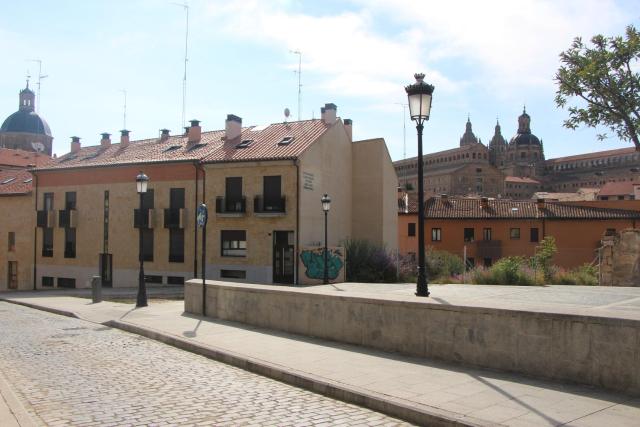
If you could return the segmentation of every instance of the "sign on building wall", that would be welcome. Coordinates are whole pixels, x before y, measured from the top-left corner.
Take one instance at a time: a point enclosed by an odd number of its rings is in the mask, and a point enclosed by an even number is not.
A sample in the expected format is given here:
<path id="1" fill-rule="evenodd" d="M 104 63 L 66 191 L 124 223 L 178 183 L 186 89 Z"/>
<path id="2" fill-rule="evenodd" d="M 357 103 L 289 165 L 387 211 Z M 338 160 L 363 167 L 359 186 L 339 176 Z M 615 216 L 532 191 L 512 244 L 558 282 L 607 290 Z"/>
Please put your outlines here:
<path id="1" fill-rule="evenodd" d="M 308 285 L 322 284 L 324 276 L 324 247 L 303 247 L 300 254 L 300 259 L 303 265 L 302 273 L 299 277 L 301 284 Z M 344 260 L 345 256 L 344 248 L 340 247 L 328 247 L 328 277 L 330 283 L 337 283 L 344 282 L 345 278 Z"/>

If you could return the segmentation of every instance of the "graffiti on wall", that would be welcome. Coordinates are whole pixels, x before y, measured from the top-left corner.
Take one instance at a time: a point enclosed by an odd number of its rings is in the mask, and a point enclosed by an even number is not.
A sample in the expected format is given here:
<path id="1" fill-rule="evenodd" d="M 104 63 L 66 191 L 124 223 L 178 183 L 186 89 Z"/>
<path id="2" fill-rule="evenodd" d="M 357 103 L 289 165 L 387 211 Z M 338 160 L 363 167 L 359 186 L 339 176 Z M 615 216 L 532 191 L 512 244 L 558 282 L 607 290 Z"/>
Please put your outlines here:
<path id="1" fill-rule="evenodd" d="M 324 248 L 306 248 L 302 250 L 300 255 L 302 262 L 306 269 L 305 274 L 307 278 L 312 279 L 322 280 L 324 276 Z M 328 248 L 328 278 L 332 281 L 338 278 L 344 266 L 344 252 L 343 248 Z"/>

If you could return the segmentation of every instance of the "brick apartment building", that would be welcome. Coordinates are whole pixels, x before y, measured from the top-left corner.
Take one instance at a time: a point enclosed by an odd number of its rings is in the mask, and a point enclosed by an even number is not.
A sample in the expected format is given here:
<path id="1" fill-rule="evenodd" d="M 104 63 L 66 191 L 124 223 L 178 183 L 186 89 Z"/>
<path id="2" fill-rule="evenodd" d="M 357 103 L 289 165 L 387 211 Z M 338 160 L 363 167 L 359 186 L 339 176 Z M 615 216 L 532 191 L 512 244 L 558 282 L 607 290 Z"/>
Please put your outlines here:
<path id="1" fill-rule="evenodd" d="M 480 198 L 461 198 L 443 196 L 430 198 L 426 203 L 425 246 L 446 251 L 462 257 L 466 251 L 468 264 L 489 266 L 501 257 L 516 256 L 533 256 L 537 245 L 546 236 L 554 236 L 558 250 L 554 260 L 556 265 L 567 268 L 572 268 L 595 261 L 602 236 L 640 225 L 640 210 L 620 209 L 590 206 L 541 200 L 533 201 Z M 412 198 L 406 209 L 401 205 L 398 222 L 399 250 L 401 254 L 417 254 L 417 205 Z M 593 205 L 599 202 L 589 202 Z"/>
<path id="2" fill-rule="evenodd" d="M 352 141 L 352 122 L 336 117 L 336 105 L 325 104 L 321 119 L 243 127 L 241 118 L 228 114 L 223 130 L 203 132 L 199 122 L 194 119 L 184 135 L 172 136 L 164 129 L 157 138 L 129 141 L 129 131 L 122 131 L 119 143 L 112 143 L 109 133 L 104 133 L 98 145 L 82 147 L 79 138 L 72 137 L 71 152 L 32 170 L 34 177 L 31 192 L 22 196 L 25 203 L 0 219 L 0 224 L 27 218 L 25 226 L 15 230 L 22 237 L 28 236 L 35 246 L 18 256 L 20 265 L 35 265 L 34 273 L 18 271 L 19 288 L 84 287 L 91 276 L 101 274 L 105 286 L 136 286 L 138 270 L 138 229 L 142 227 L 145 243 L 143 251 L 147 280 L 152 283 L 179 284 L 200 273 L 201 230 L 196 227 L 195 215 L 197 206 L 204 201 L 208 207 L 206 269 L 208 278 L 263 283 L 300 284 L 318 282 L 301 259 L 301 251 L 321 247 L 324 239 L 324 217 L 320 200 L 326 192 L 333 199 L 329 216 L 329 247 L 338 247 L 347 238 L 362 238 L 393 248 L 397 245 L 397 213 L 395 203 L 397 178 L 383 139 Z M 135 177 L 142 170 L 149 178 L 149 190 L 144 196 L 142 222 L 138 213 L 140 196 L 136 193 Z M 8 288 L 3 275 L 0 279 L 0 289 Z"/>

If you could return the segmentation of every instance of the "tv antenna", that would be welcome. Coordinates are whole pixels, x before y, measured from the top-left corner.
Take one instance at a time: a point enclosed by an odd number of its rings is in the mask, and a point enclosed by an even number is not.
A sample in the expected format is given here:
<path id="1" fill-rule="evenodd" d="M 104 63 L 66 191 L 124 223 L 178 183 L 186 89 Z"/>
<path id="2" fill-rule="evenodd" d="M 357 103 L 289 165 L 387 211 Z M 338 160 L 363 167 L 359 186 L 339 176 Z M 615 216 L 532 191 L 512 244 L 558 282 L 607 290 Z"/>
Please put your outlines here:
<path id="1" fill-rule="evenodd" d="M 301 60 L 302 52 L 299 50 L 290 50 L 290 53 L 300 56 L 299 57 L 298 71 L 293 70 L 298 76 L 298 121 L 302 120 L 301 119 L 301 86 L 302 88 L 301 79 Z"/>
<path id="2" fill-rule="evenodd" d="M 127 129 L 126 125 L 127 107 L 127 93 L 126 89 L 123 89 L 119 92 L 122 92 L 124 97 L 123 112 L 123 130 L 125 130 Z"/>
<path id="3" fill-rule="evenodd" d="M 182 110 L 181 123 L 179 128 L 182 128 L 186 122 L 185 118 L 186 104 L 187 73 L 188 51 L 188 45 L 189 23 L 189 7 L 187 3 L 178 3 L 172 2 L 171 4 L 184 8 L 186 21 L 185 38 L 184 63 L 183 85 L 182 104 Z"/>
<path id="4" fill-rule="evenodd" d="M 395 103 L 393 104 L 402 106 L 403 110 L 403 160 L 406 160 L 406 109 L 408 106 L 408 104 L 402 103 Z M 405 188 L 406 186 L 407 181 L 406 174 L 406 169 L 404 173 L 403 172 L 403 176 L 405 183 Z"/>
<path id="5" fill-rule="evenodd" d="M 40 112 L 41 96 L 41 80 L 48 77 L 48 75 L 43 75 L 42 72 L 42 60 L 38 59 L 30 59 L 29 62 L 37 62 L 39 66 L 38 71 L 37 91 L 37 95 L 36 112 L 38 113 Z"/>

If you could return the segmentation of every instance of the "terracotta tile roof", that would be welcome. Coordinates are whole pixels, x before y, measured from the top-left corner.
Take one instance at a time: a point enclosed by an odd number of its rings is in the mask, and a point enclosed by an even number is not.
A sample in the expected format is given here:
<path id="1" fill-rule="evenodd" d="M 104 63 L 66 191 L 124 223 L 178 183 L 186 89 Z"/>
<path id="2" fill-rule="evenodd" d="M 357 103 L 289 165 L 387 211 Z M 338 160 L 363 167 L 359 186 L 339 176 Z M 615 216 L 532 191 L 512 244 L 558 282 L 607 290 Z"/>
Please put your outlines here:
<path id="1" fill-rule="evenodd" d="M 84 147 L 76 153 L 68 153 L 56 159 L 51 164 L 38 169 L 55 169 L 150 163 L 190 161 L 217 162 L 225 162 L 259 160 L 292 159 L 298 157 L 330 127 L 321 120 L 311 120 L 286 123 L 277 123 L 262 127 L 254 126 L 242 129 L 242 136 L 230 141 L 224 141 L 225 130 L 202 132 L 201 140 L 197 145 L 189 144 L 186 135 L 172 136 L 163 142 L 158 138 L 132 141 L 125 148 L 119 143 L 112 144 L 106 148 L 99 145 Z M 236 148 L 244 139 L 254 141 L 246 148 Z M 292 136 L 293 140 L 287 145 L 278 144 L 287 136 Z"/>
<path id="2" fill-rule="evenodd" d="M 563 157 L 557 158 L 547 159 L 545 163 L 557 163 L 569 161 L 581 160 L 594 159 L 598 159 L 603 157 L 621 155 L 626 155 L 635 154 L 636 152 L 635 147 L 628 147 L 626 148 L 618 149 L 595 152 L 582 154 Z"/>
<path id="3" fill-rule="evenodd" d="M 534 179 L 526 177 L 506 176 L 505 178 L 505 182 L 527 183 L 534 184 L 540 184 L 540 182 Z"/>
<path id="4" fill-rule="evenodd" d="M 0 148 L 0 168 L 5 167 L 14 167 L 25 168 L 30 165 L 34 165 L 39 167 L 50 163 L 53 159 L 49 156 L 47 154 L 15 149 Z"/>
<path id="5" fill-rule="evenodd" d="M 32 176 L 30 172 L 24 169 L 16 169 L 12 170 L 4 170 L 0 171 L 0 196 L 27 194 L 31 192 L 32 184 Z"/>
<path id="6" fill-rule="evenodd" d="M 561 220 L 574 219 L 640 219 L 640 212 L 627 210 L 583 206 L 546 201 L 542 209 L 538 209 L 536 201 L 499 199 L 488 199 L 488 208 L 482 208 L 480 198 L 457 198 L 449 197 L 445 200 L 440 197 L 428 199 L 426 203 L 426 217 L 433 219 L 553 219 Z M 417 202 L 415 197 L 409 199 L 409 213 L 417 214 Z"/>
<path id="7" fill-rule="evenodd" d="M 629 181 L 624 181 L 620 182 L 607 182 L 601 189 L 598 195 L 601 196 L 612 196 L 633 195 L 634 193 L 633 182 Z"/>

